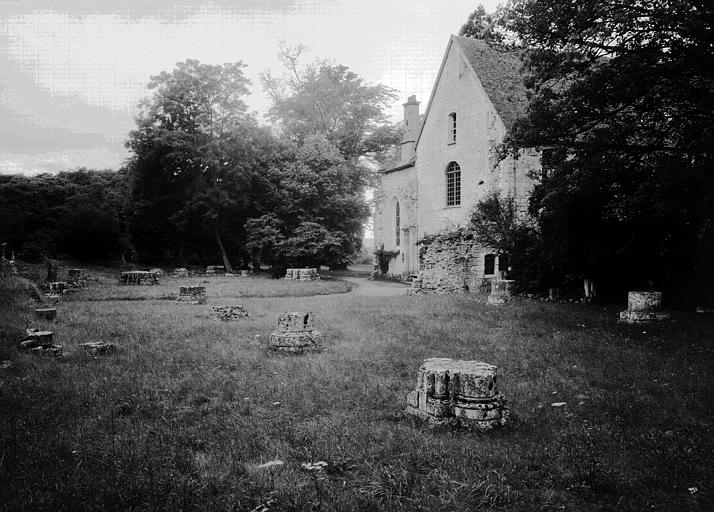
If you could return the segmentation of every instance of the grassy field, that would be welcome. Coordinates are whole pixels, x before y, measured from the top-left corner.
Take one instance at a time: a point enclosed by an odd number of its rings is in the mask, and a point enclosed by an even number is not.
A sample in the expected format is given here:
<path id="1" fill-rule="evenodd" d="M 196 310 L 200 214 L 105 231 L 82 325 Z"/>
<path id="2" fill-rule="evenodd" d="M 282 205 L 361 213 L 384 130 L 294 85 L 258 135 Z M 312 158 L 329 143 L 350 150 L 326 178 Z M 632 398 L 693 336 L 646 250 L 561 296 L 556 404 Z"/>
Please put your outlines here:
<path id="1" fill-rule="evenodd" d="M 0 291 L 0 359 L 13 361 L 12 367 L 0 369 L 0 504 L 4 510 L 262 510 L 443 510 L 603 510 L 710 511 L 714 506 L 714 379 L 714 317 L 674 312 L 673 321 L 643 328 L 617 324 L 617 306 L 554 304 L 524 300 L 497 307 L 487 306 L 481 296 L 437 297 L 367 297 L 339 292 L 337 280 L 315 284 L 309 295 L 305 284 L 256 278 L 209 281 L 207 305 L 191 306 L 164 300 L 191 278 L 155 287 L 120 287 L 114 282 L 91 281 L 88 290 L 61 299 L 57 323 L 33 320 L 29 303 L 19 304 L 20 289 Z M 448 428 L 431 428 L 403 414 L 406 394 L 415 386 L 417 367 L 426 356 L 482 360 L 500 367 L 499 388 L 511 403 L 511 423 L 503 429 L 484 436 Z M 326 352 L 291 357 L 266 351 L 265 343 L 280 311 L 310 310 L 327 341 Z M 51 328 L 66 354 L 60 360 L 17 352 L 20 331 L 29 326 Z M 242 304 L 251 316 L 239 322 L 223 323 L 207 318 L 210 305 Z M 110 340 L 120 347 L 115 355 L 93 358 L 77 350 L 78 343 Z M 301 463 L 327 461 L 327 468 L 319 473 L 302 470 Z M 567 402 L 564 408 L 551 408 L 552 402 Z M 276 459 L 285 464 L 259 467 Z"/>

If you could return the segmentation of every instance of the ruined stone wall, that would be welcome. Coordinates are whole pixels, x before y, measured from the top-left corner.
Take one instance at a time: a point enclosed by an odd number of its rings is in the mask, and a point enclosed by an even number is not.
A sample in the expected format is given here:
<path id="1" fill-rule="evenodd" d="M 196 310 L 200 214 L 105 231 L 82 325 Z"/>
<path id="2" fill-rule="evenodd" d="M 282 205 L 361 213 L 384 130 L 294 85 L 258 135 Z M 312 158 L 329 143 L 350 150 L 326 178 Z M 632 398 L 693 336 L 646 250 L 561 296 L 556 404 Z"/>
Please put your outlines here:
<path id="1" fill-rule="evenodd" d="M 422 262 L 423 266 L 419 273 L 422 291 L 438 294 L 464 292 L 477 293 L 481 291 L 487 291 L 488 278 L 484 276 L 484 256 L 492 251 L 470 240 L 451 240 L 441 241 L 437 240 L 430 244 L 424 254 Z"/>

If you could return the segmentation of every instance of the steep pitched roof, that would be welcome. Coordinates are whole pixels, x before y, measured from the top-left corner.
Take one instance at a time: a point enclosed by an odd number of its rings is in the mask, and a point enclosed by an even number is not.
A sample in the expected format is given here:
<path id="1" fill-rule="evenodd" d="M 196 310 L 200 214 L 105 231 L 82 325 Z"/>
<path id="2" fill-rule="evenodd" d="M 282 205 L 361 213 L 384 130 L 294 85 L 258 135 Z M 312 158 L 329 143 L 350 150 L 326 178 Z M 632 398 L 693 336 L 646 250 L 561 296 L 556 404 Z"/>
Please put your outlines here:
<path id="1" fill-rule="evenodd" d="M 507 129 L 510 129 L 516 119 L 525 112 L 527 104 L 526 88 L 523 83 L 523 76 L 520 70 L 522 65 L 517 52 L 505 50 L 481 40 L 457 36 L 451 36 L 452 40 L 457 43 L 476 74 Z"/>
<path id="2" fill-rule="evenodd" d="M 451 35 L 434 84 L 424 116 L 428 116 L 447 58 L 454 44 L 466 58 L 469 67 L 477 76 L 490 100 L 507 130 L 511 128 L 515 120 L 525 111 L 527 104 L 526 88 L 523 83 L 523 77 L 520 72 L 521 64 L 517 53 L 503 49 L 480 40 Z M 426 122 L 422 122 L 420 130 L 416 143 L 417 148 Z"/>

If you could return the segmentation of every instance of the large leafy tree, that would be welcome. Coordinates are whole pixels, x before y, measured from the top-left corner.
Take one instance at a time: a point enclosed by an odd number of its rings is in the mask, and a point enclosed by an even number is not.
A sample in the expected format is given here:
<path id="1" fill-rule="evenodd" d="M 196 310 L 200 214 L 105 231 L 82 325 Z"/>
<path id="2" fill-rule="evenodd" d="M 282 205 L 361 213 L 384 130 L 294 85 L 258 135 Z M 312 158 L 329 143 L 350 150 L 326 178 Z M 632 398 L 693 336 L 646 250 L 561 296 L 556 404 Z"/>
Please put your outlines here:
<path id="1" fill-rule="evenodd" d="M 396 98 L 394 91 L 384 85 L 366 83 L 346 66 L 332 64 L 326 61 L 319 61 L 304 65 L 301 58 L 305 48 L 301 46 L 294 48 L 281 45 L 280 58 L 285 68 L 285 73 L 278 77 L 268 72 L 262 75 L 263 84 L 273 103 L 268 115 L 281 129 L 283 134 L 292 140 L 301 141 L 310 135 L 321 134 L 337 148 L 345 159 L 352 160 L 373 156 L 380 157 L 383 151 L 390 149 L 399 141 L 400 132 L 387 118 L 385 111 Z"/>
<path id="2" fill-rule="evenodd" d="M 282 150 L 263 177 L 264 196 L 272 198 L 264 216 L 257 214 L 249 224 L 252 233 L 273 232 L 280 226 L 280 241 L 270 235 L 262 243 L 255 235 L 251 237 L 251 246 L 265 258 L 281 264 L 323 263 L 342 268 L 360 248 L 364 224 L 370 214 L 363 195 L 372 178 L 370 163 L 381 159 L 399 140 L 400 132 L 387 118 L 385 110 L 396 97 L 388 87 L 366 83 L 346 67 L 322 61 L 304 65 L 301 59 L 304 47 L 292 48 L 283 45 L 280 56 L 286 71 L 279 77 L 266 72 L 261 79 L 273 103 L 268 115 L 282 134 Z"/>
<path id="3" fill-rule="evenodd" d="M 238 253 L 243 223 L 250 209 L 249 189 L 262 135 L 247 110 L 243 97 L 248 93 L 249 80 L 243 75 L 242 62 L 208 66 L 192 59 L 177 64 L 176 69 L 152 77 L 148 87 L 154 94 L 142 104 L 137 121 L 137 129 L 131 132 L 127 145 L 133 154 L 130 164 L 133 178 L 133 196 L 136 212 L 133 225 L 134 238 L 142 257 L 146 259 L 182 258 L 185 250 L 202 259 L 211 258 L 212 250 L 206 252 L 205 247 L 214 247 L 227 269 L 231 269 L 229 253 Z"/>
<path id="4" fill-rule="evenodd" d="M 360 187 L 356 186 L 355 169 L 323 135 L 311 135 L 300 143 L 284 141 L 256 182 L 256 193 L 262 200 L 256 207 L 255 216 L 246 223 L 246 229 L 249 234 L 248 244 L 263 262 L 280 266 L 325 264 L 335 268 L 345 266 L 361 242 L 362 226 L 369 213 Z"/>
<path id="5" fill-rule="evenodd" d="M 714 162 L 711 155 L 714 147 L 714 51 L 711 32 L 714 8 L 710 2 L 691 0 L 587 0 L 579 2 L 560 0 L 514 0 L 508 7 L 506 23 L 527 50 L 526 68 L 532 96 L 527 117 L 517 124 L 511 134 L 510 148 L 544 147 L 544 173 L 532 196 L 531 213 L 537 218 L 554 279 L 593 277 L 625 287 L 653 284 L 661 288 L 685 291 L 693 281 L 713 284 L 710 262 L 714 256 Z"/>
<path id="6" fill-rule="evenodd" d="M 459 30 L 458 35 L 487 41 L 496 43 L 500 43 L 504 42 L 503 26 L 499 21 L 499 13 L 487 13 L 483 5 L 479 5 L 469 16 L 467 20 Z"/>

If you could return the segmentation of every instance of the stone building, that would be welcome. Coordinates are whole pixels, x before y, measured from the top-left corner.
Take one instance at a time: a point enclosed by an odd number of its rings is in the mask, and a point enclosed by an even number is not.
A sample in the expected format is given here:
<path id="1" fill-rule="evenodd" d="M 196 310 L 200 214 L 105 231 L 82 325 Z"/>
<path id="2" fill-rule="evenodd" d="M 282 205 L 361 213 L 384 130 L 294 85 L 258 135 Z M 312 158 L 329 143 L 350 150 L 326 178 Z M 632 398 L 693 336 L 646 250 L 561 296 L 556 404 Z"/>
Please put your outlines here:
<path id="1" fill-rule="evenodd" d="M 470 245 L 432 247 L 420 255 L 418 240 L 447 228 L 466 225 L 475 205 L 494 190 L 514 198 L 519 209 L 524 211 L 533 185 L 528 173 L 540 169 L 540 153 L 534 150 L 522 152 L 517 159 L 509 157 L 499 161 L 497 148 L 518 116 L 524 112 L 527 102 L 520 72 L 521 63 L 517 55 L 479 40 L 451 35 L 424 114 L 420 115 L 420 104 L 413 95 L 404 104 L 404 132 L 400 152 L 379 171 L 380 184 L 375 194 L 374 229 L 375 247 L 390 252 L 389 273 L 397 275 L 419 274 L 426 288 L 448 291 L 470 288 L 497 274 L 505 264 L 505 257 L 500 258 L 490 249 Z"/>

